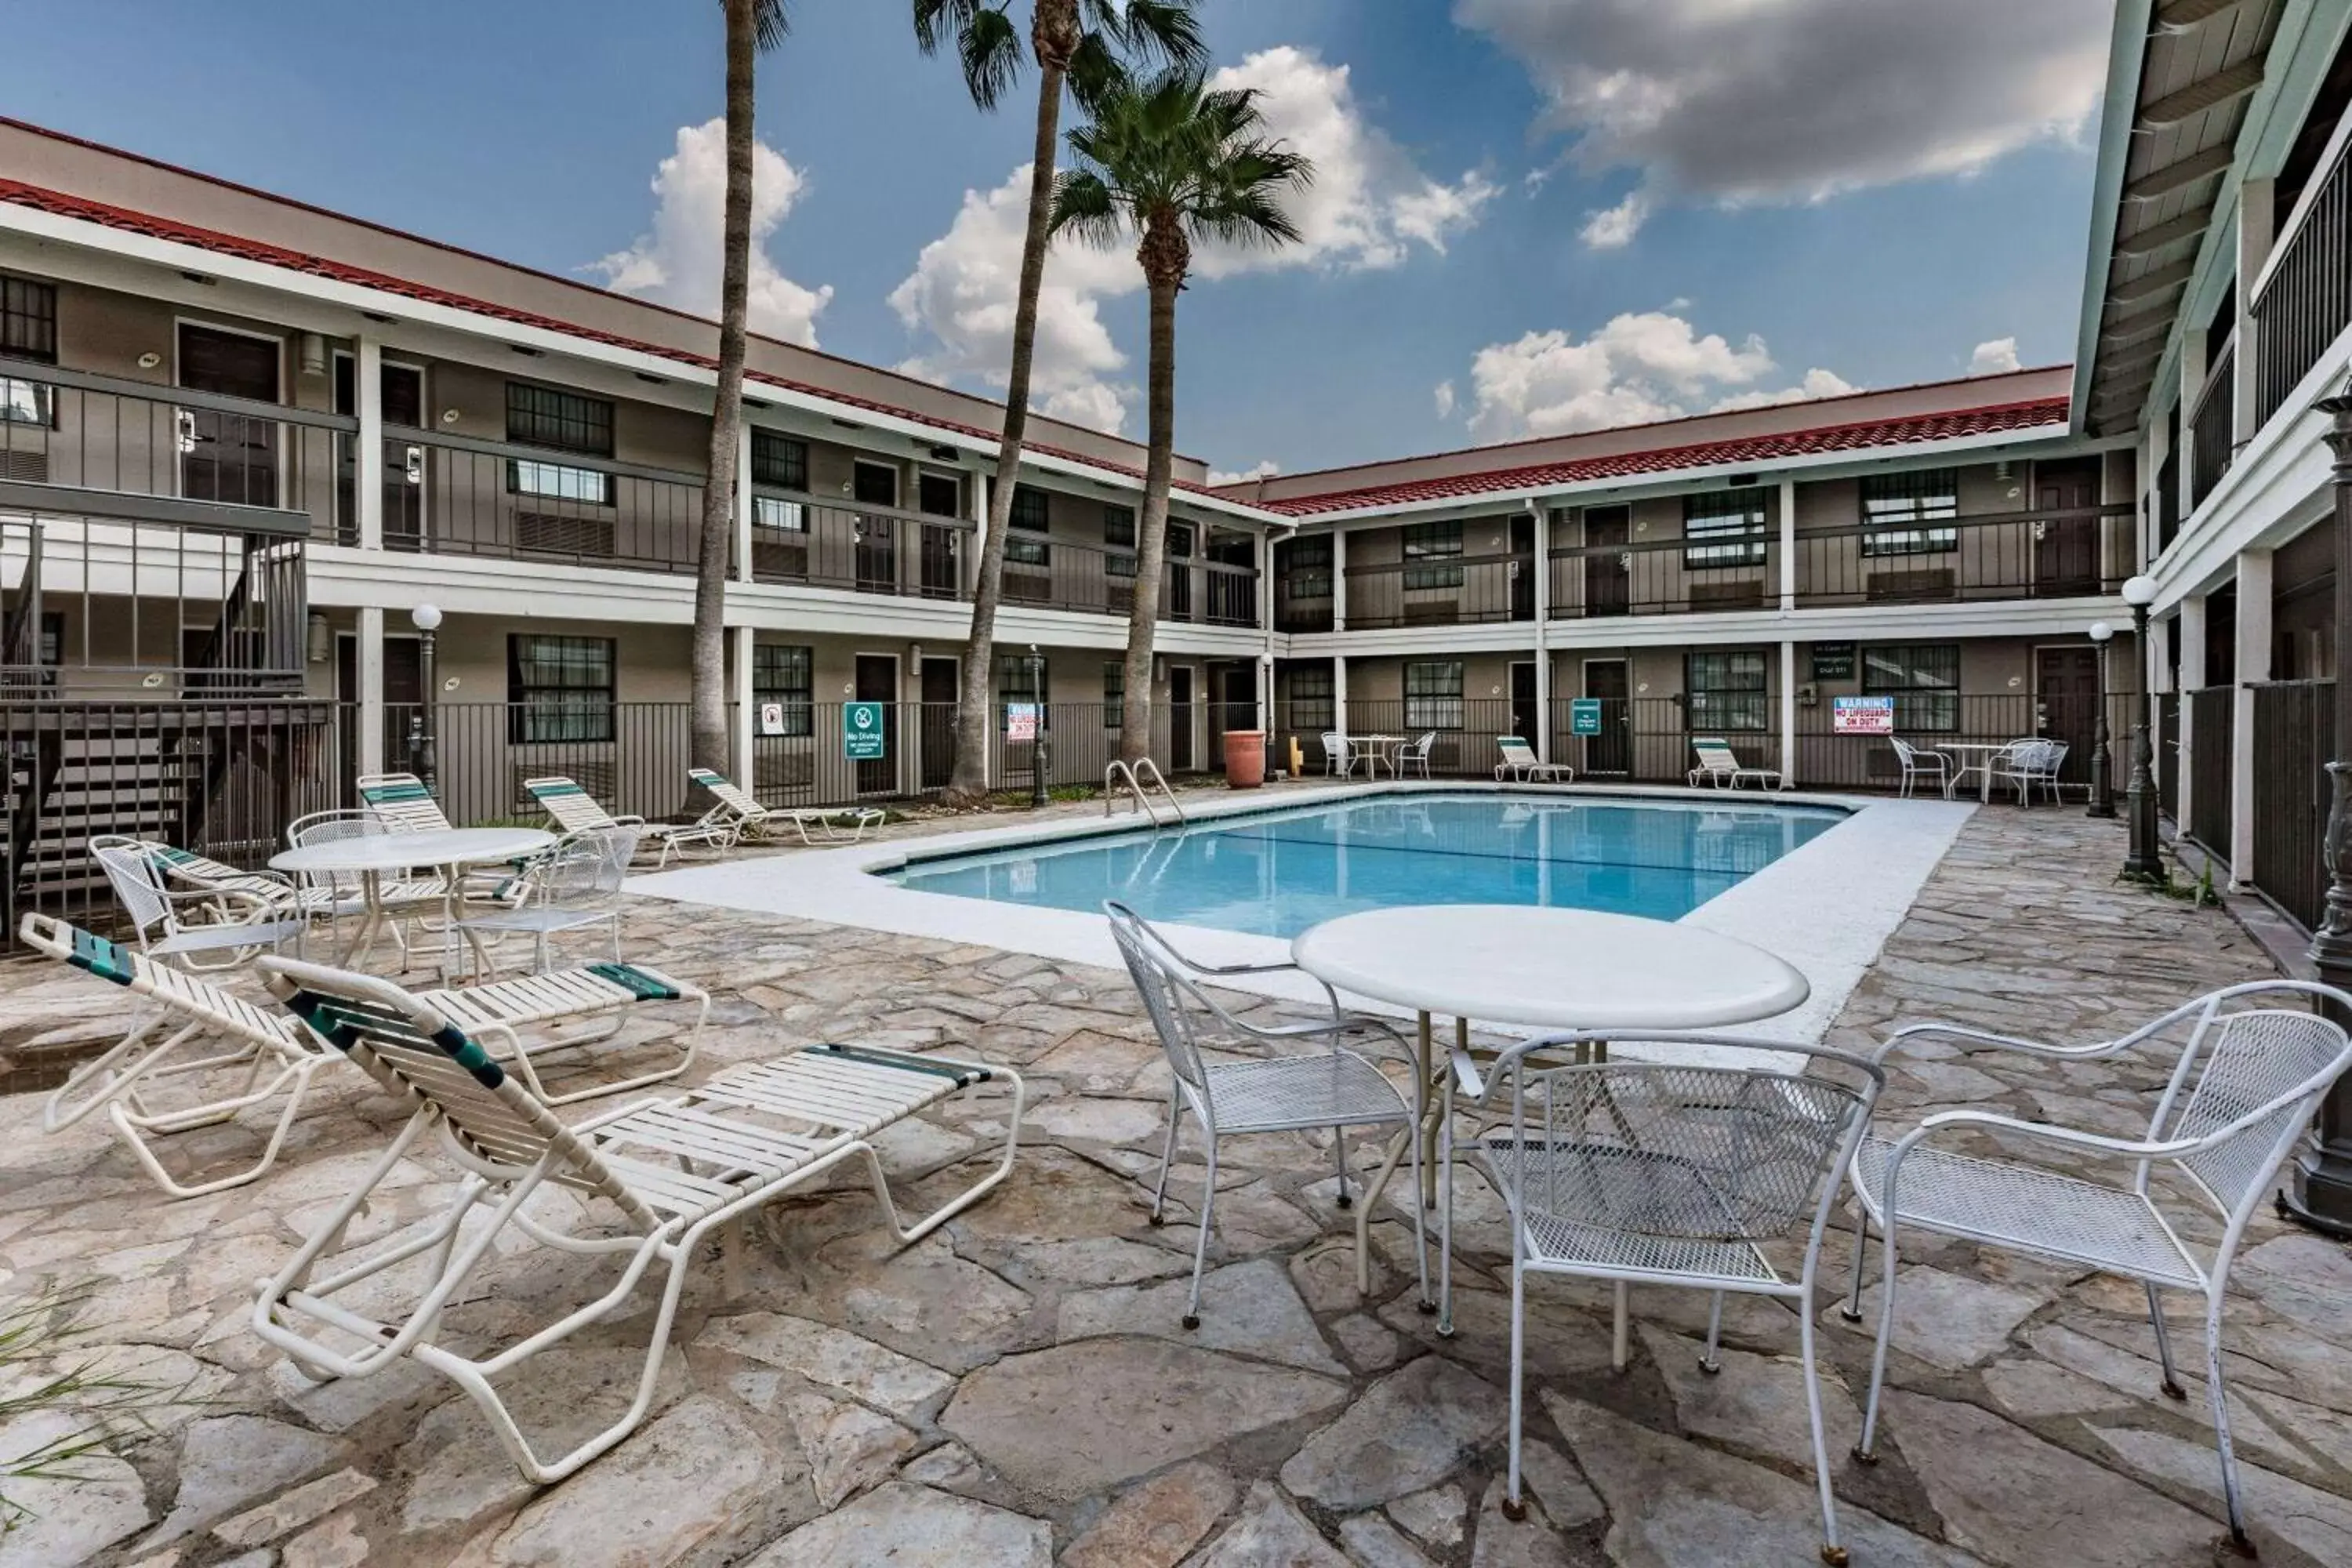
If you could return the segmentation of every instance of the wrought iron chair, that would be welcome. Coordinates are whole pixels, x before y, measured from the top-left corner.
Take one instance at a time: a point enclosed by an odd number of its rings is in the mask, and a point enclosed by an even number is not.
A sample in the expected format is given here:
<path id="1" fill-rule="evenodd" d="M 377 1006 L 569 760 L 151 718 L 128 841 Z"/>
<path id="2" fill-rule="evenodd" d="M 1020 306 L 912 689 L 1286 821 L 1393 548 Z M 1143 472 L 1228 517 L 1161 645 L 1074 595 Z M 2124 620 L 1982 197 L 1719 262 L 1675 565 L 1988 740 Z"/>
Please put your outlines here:
<path id="1" fill-rule="evenodd" d="M 2070 748 L 2066 742 L 2044 739 L 2019 741 L 1987 759 L 1996 785 L 2005 782 L 2016 787 L 2021 806 L 2031 806 L 2035 789 L 2045 789 L 2053 804 L 2060 799 L 2059 774 Z"/>
<path id="2" fill-rule="evenodd" d="M 643 834 L 637 826 L 615 826 L 568 834 L 529 870 L 530 892 L 520 908 L 461 919 L 457 927 L 465 938 L 473 971 L 488 977 L 497 972 L 488 943 L 504 935 L 529 934 L 533 940 L 533 972 L 545 973 L 551 966 L 551 937 L 602 925 L 608 928 L 613 961 L 620 962 L 620 911 L 612 902 L 625 884 Z"/>
<path id="3" fill-rule="evenodd" d="M 1126 905 L 1108 900 L 1104 906 L 1114 938 L 1173 1069 L 1166 1137 L 1152 1201 L 1151 1223 L 1159 1226 L 1181 1113 L 1189 1110 L 1205 1133 L 1207 1171 L 1185 1328 L 1198 1328 L 1202 1282 L 1216 1186 L 1220 1140 L 1225 1136 L 1328 1129 L 1333 1134 L 1340 1209 L 1349 1208 L 1345 1131 L 1357 1126 L 1397 1127 L 1410 1148 L 1415 1194 L 1420 1193 L 1421 1138 L 1425 1097 L 1416 1059 L 1401 1035 L 1383 1020 L 1343 1012 L 1330 991 L 1330 1019 L 1270 1027 L 1243 1023 L 1211 998 L 1202 986 L 1221 977 L 1298 970 L 1289 964 L 1208 966 L 1188 961 Z M 1411 1103 L 1370 1058 L 1340 1044 L 1350 1034 L 1365 1035 L 1390 1047 L 1407 1063 L 1415 1087 Z M 1295 1041 L 1323 1041 L 1328 1048 L 1304 1055 L 1272 1055 L 1230 1063 L 1207 1062 L 1202 1050 L 1218 1046 L 1272 1048 Z M 1431 1311 L 1424 1220 L 1420 1202 L 1412 1207 L 1423 1310 Z M 1369 1211 L 1357 1208 L 1358 1289 L 1369 1289 Z"/>
<path id="4" fill-rule="evenodd" d="M 1472 1142 L 1475 1157 L 1508 1209 L 1513 1240 L 1507 1517 L 1524 1518 L 1521 1482 L 1527 1278 L 1547 1273 L 1610 1281 L 1617 1287 L 1616 1362 L 1624 1362 L 1626 1288 L 1638 1282 L 1708 1289 L 1714 1297 L 1703 1368 L 1715 1372 L 1725 1293 L 1764 1295 L 1791 1301 L 1797 1309 L 1824 1541 L 1820 1555 L 1834 1568 L 1847 1562 L 1837 1528 L 1816 1355 L 1813 1294 L 1839 1182 L 1864 1132 L 1885 1074 L 1864 1058 L 1836 1050 L 1716 1034 L 1668 1036 L 1675 1043 L 1757 1052 L 1756 1068 L 1589 1060 L 1548 1067 L 1529 1058 L 1541 1053 L 1590 1055 L 1600 1036 L 1573 1032 L 1524 1042 L 1501 1053 L 1485 1072 L 1458 1047 L 1444 1095 L 1440 1277 L 1450 1319 L 1453 1117 L 1456 1087 L 1492 1110 Z M 1762 1250 L 1801 1228 L 1806 1241 L 1798 1277 L 1786 1279 Z M 1799 1053 L 1856 1081 L 1788 1074 L 1760 1058 Z"/>
<path id="5" fill-rule="evenodd" d="M 91 838 L 89 850 L 102 870 L 117 902 L 133 924 L 140 950 L 152 958 L 170 961 L 192 972 L 234 969 L 284 942 L 299 942 L 307 926 L 303 920 L 280 918 L 282 912 L 257 901 L 238 901 L 231 908 L 217 892 L 167 887 L 150 844 L 122 836 L 102 835 Z"/>
<path id="6" fill-rule="evenodd" d="M 2251 1555 L 2228 1420 L 2220 1332 L 2228 1274 L 2247 1225 L 2330 1088 L 2352 1065 L 2352 1040 L 2335 1022 L 2309 1012 L 2229 1005 L 2264 994 L 2326 1000 L 2352 1012 L 2352 996 L 2316 984 L 2279 980 L 2228 987 L 2189 1003 L 2112 1042 L 2070 1047 L 2009 1037 L 1949 1024 L 1923 1024 L 1895 1032 L 1874 1055 L 1880 1062 L 1913 1043 L 2015 1051 L 2053 1060 L 2103 1059 L 2145 1047 L 2169 1047 L 2166 1034 L 2185 1026 L 2188 1034 L 2143 1140 L 2121 1139 L 1973 1110 L 1937 1112 L 1897 1138 L 1867 1137 L 1852 1155 L 1857 1197 L 1854 1279 L 1843 1315 L 1858 1321 L 1866 1225 L 1876 1223 L 1884 1234 L 1882 1298 L 1871 1388 L 1857 1458 L 1871 1463 L 1896 1292 L 1897 1230 L 1908 1226 L 2137 1279 L 2145 1285 L 2166 1395 L 2181 1400 L 2158 1291 L 2195 1290 L 2206 1298 L 2207 1395 L 2215 1429 L 2231 1543 Z M 1990 1135 L 2115 1163 L 2116 1180 L 2100 1181 L 2018 1160 L 1965 1153 L 1951 1145 L 1968 1135 Z M 2203 1209 L 2224 1227 L 2213 1247 L 2192 1247 L 2165 1209 Z M 2150 1183 L 2160 1164 L 2179 1180 L 2163 1192 Z"/>
<path id="7" fill-rule="evenodd" d="M 446 881 L 437 874 L 378 879 L 377 901 L 389 918 L 385 921 L 404 960 L 410 942 L 404 922 L 447 910 Z M 287 837 L 289 848 L 384 835 L 391 830 L 370 810 L 337 810 L 310 813 L 288 825 Z M 306 910 L 333 915 L 362 913 L 368 908 L 364 878 L 357 872 L 307 872 L 298 879 L 298 897 Z M 353 954 L 354 962 L 365 963 L 367 953 Z"/>
<path id="8" fill-rule="evenodd" d="M 1327 776 L 1347 777 L 1351 773 L 1355 760 L 1350 747 L 1344 734 L 1335 731 L 1322 733 L 1320 738 L 1325 755 Z"/>
<path id="9" fill-rule="evenodd" d="M 1916 746 L 1896 735 L 1889 740 L 1897 759 L 1901 774 L 1900 794 L 1905 798 L 1911 796 L 1915 784 L 1922 780 L 1932 780 L 1938 793 L 1948 797 L 1953 788 L 1952 759 L 1946 752 Z"/>
<path id="10" fill-rule="evenodd" d="M 1399 777 L 1406 776 L 1411 769 L 1417 765 L 1423 779 L 1431 779 L 1433 755 L 1437 738 L 1435 731 L 1423 734 L 1418 741 L 1401 746 L 1396 758 L 1396 773 Z"/>

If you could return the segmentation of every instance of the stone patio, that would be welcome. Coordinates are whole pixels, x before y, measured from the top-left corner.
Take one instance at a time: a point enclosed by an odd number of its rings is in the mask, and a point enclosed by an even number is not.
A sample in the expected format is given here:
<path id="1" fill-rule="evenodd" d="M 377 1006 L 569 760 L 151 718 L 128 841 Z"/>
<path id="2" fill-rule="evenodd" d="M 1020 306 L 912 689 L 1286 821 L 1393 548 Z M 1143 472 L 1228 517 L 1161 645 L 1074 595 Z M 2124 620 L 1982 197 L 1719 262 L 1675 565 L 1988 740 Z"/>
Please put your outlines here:
<path id="1" fill-rule="evenodd" d="M 249 1334 L 251 1290 L 394 1131 L 398 1111 L 352 1072 L 329 1076 L 285 1165 L 251 1188 L 167 1204 L 95 1127 L 42 1138 L 37 1095 L 0 1099 L 0 1293 L 88 1283 L 93 1342 L 109 1362 L 186 1392 L 154 1436 L 73 1482 L 20 1488 L 37 1517 L 0 1541 L 0 1568 L 87 1562 L 146 1568 L 698 1564 L 1126 1568 L 1360 1563 L 1368 1568 L 1812 1563 L 1818 1540 L 1792 1312 L 1734 1300 L 1720 1377 L 1697 1373 L 1705 1298 L 1637 1290 L 1633 1363 L 1613 1374 L 1603 1292 L 1538 1286 L 1531 1308 L 1527 1522 L 1501 1517 L 1507 1266 L 1468 1195 L 1457 1338 L 1441 1342 L 1414 1305 L 1407 1216 L 1381 1217 L 1374 1293 L 1360 1300 L 1325 1143 L 1283 1136 L 1229 1143 L 1201 1331 L 1180 1328 L 1192 1210 L 1158 1230 L 1145 1219 L 1166 1072 L 1123 975 L 970 947 L 640 900 L 628 921 L 631 954 L 711 985 L 718 999 L 698 1076 L 812 1039 L 957 1048 L 1019 1066 L 1034 1099 L 1021 1164 L 1005 1188 L 924 1244 L 895 1255 L 871 1226 L 871 1197 L 850 1189 L 780 1207 L 754 1239 L 740 1296 L 725 1300 L 716 1267 L 689 1285 L 655 1414 L 627 1443 L 558 1488 L 522 1485 L 469 1402 L 411 1367 L 362 1382 L 314 1387 Z M 1834 1479 L 1855 1563 L 2162 1564 L 2208 1562 L 2221 1509 L 2203 1402 L 2161 1399 L 2138 1289 L 1956 1245 L 1910 1245 L 1881 1466 L 1839 1461 Z M 2207 987 L 2268 973 L 2258 949 L 2227 917 L 2114 885 L 2121 832 L 2065 811 L 1979 813 L 1833 1027 L 1833 1043 L 1867 1044 L 1891 1021 L 1938 1015 L 2044 1037 L 2106 1035 Z M 2238 1437 L 2264 1560 L 2279 1565 L 2352 1563 L 2352 1253 L 2263 1217 L 2227 1324 Z M 1886 1114 L 1981 1104 L 2124 1131 L 2143 1121 L 2161 1073 L 2143 1061 L 2068 1066 L 1937 1051 L 1897 1074 Z M 553 1444 L 604 1424 L 623 1404 L 651 1306 L 534 1362 L 516 1403 L 526 1429 Z M 0 967 L 0 1051 L 119 1028 L 117 994 L 53 965 Z M 450 1326 L 487 1339 L 580 1300 L 573 1267 L 522 1248 L 487 1269 Z M 979 1097 L 888 1139 L 891 1164 L 921 1193 L 968 1179 L 1003 1106 Z M 1822 1303 L 1833 1447 L 1853 1441 L 1870 1343 Z M 451 1174 L 428 1154 L 352 1238 L 372 1244 L 425 1212 Z M 185 1138 L 191 1154 L 233 1160 L 248 1131 Z M 0 1449 L 38 1442 L 37 1418 L 0 1434 Z M 1194 1153 L 1171 1188 L 1190 1202 L 1202 1173 Z M 2199 1337 L 2184 1298 L 2176 1344 Z"/>

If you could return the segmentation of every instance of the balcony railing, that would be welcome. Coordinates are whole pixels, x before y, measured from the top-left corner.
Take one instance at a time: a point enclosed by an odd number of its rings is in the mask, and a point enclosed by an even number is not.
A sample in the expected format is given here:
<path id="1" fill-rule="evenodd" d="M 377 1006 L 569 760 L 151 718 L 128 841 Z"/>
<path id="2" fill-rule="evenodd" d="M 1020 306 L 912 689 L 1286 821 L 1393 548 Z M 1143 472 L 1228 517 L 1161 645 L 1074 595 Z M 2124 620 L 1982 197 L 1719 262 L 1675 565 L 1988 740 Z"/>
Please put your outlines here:
<path id="1" fill-rule="evenodd" d="M 1345 571 L 1346 627 L 1350 630 L 1432 626 L 1454 626 L 1534 619 L 1535 610 L 1533 554 L 1504 552 L 1423 558 L 1408 561 L 1349 564 Z"/>
<path id="2" fill-rule="evenodd" d="M 2254 425 L 2257 430 L 2275 414 L 2352 320 L 2352 143 L 2346 144 L 2302 197 L 2290 231 L 2281 237 L 2250 302 L 2257 349 Z"/>
<path id="3" fill-rule="evenodd" d="M 1006 604 L 1113 616 L 1128 616 L 1133 605 L 1136 558 L 1133 551 L 1017 531 L 1009 536 L 1003 595 Z M 1160 622 L 1250 627 L 1258 626 L 1257 570 L 1187 556 L 1166 561 L 1159 607 Z"/>
<path id="4" fill-rule="evenodd" d="M 2234 458 L 2235 405 L 2235 342 L 2225 349 L 2212 367 L 2190 421 L 2191 508 L 2200 504 L 2228 470 Z"/>
<path id="5" fill-rule="evenodd" d="M 1553 548 L 1549 555 L 1549 615 L 1554 619 L 1580 619 L 1633 615 L 1763 609 L 1779 604 L 1780 546 L 1776 532 L 1754 532 Z"/>
<path id="6" fill-rule="evenodd" d="M 387 550 L 487 556 L 687 574 L 696 570 L 703 500 L 701 476 L 538 447 L 387 426 L 384 434 L 383 542 Z M 338 531 L 341 542 L 358 543 L 355 520 Z M 356 480 L 347 465 L 340 481 L 346 499 Z M 341 515 L 356 517 L 347 503 Z"/>
<path id="7" fill-rule="evenodd" d="M 1801 532 L 1797 536 L 1796 600 L 1800 608 L 1868 604 L 1962 602 L 2087 597 L 2116 592 L 2131 572 L 2134 507 L 2128 502 L 2103 506 L 1961 517 L 1899 527 L 1873 526 Z"/>
<path id="8" fill-rule="evenodd" d="M 801 492 L 760 489 L 754 492 L 751 531 L 752 577 L 756 582 L 801 584 L 890 595 L 952 600 L 968 599 L 971 525 L 960 520 L 874 506 L 845 506 Z"/>

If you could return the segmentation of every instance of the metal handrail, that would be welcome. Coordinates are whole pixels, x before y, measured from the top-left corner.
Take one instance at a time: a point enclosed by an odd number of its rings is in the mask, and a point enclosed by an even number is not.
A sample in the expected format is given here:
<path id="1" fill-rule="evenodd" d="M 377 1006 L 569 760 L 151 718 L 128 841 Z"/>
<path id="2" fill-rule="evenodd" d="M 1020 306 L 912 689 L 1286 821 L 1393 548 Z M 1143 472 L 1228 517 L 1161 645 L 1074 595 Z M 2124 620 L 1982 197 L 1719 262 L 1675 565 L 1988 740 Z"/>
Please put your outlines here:
<path id="1" fill-rule="evenodd" d="M 1104 778 L 1105 817 L 1113 815 L 1114 805 L 1121 797 L 1117 785 L 1124 779 L 1127 795 L 1131 795 L 1137 805 L 1158 826 L 1163 825 L 1149 789 L 1155 787 L 1160 796 L 1164 798 L 1177 823 L 1183 824 L 1188 819 L 1154 760 L 1147 757 L 1131 765 L 1123 761 L 1113 761 L 1106 769 Z M 1147 770 L 1150 788 L 1144 776 Z"/>

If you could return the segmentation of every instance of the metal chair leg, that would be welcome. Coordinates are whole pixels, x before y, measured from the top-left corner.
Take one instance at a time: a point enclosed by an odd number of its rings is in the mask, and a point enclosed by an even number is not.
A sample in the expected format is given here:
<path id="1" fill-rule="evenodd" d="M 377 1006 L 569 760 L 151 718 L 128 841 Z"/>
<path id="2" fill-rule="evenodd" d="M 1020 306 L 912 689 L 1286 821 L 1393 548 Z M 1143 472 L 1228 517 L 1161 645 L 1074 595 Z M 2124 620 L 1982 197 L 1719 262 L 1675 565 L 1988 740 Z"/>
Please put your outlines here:
<path id="1" fill-rule="evenodd" d="M 1846 1568 L 1849 1559 L 1848 1552 L 1840 1542 L 1827 1448 L 1826 1430 L 1817 1359 L 1814 1300 L 1809 1285 L 1801 1300 L 1801 1352 L 1804 1369 L 1818 1494 L 1823 1516 L 1824 1534 L 1819 1555 L 1827 1568 Z M 1722 1297 L 1717 1298 L 1718 1314 Z"/>
<path id="2" fill-rule="evenodd" d="M 1180 1104 L 1175 1091 L 1171 1090 L 1166 1135 L 1149 1221 L 1155 1226 L 1164 1224 L 1163 1205 L 1165 1190 L 1177 1139 Z"/>
<path id="3" fill-rule="evenodd" d="M 2150 1317 L 2163 1373 L 2161 1391 L 2167 1397 L 2176 1401 L 2185 1401 L 2187 1395 L 2184 1388 L 2178 1382 L 2159 1298 L 2156 1286 L 2149 1282 L 2146 1287 Z"/>
<path id="4" fill-rule="evenodd" d="M 1702 1371 L 1710 1375 L 1719 1374 L 1721 1368 L 1718 1353 L 1725 1293 L 1719 1290 L 1712 1293 L 1707 1335 L 1705 1352 L 1699 1363 Z"/>
<path id="5" fill-rule="evenodd" d="M 1895 1312 L 1897 1252 L 1895 1212 L 1891 1187 L 1883 1208 L 1885 1222 L 1882 1227 L 1883 1267 L 1880 1324 L 1874 1352 L 1872 1374 L 1862 1435 L 1853 1451 L 1853 1457 L 1864 1465 L 1878 1463 L 1874 1448 L 1875 1432 Z"/>
<path id="6" fill-rule="evenodd" d="M 1515 1207 L 1509 1217 L 1515 1237 L 1512 1268 L 1511 1329 L 1507 1493 L 1501 1508 L 1506 1518 L 1515 1522 L 1526 1520 L 1527 1510 L 1522 1495 L 1521 1460 L 1523 1434 L 1525 1272 L 1524 1238 Z"/>
<path id="7" fill-rule="evenodd" d="M 2237 1554 L 2251 1559 L 2256 1555 L 2256 1548 L 2245 1531 L 2242 1491 L 2229 1426 L 2220 1338 L 2221 1301 L 2218 1294 L 2209 1300 L 2206 1330 L 2208 1359 L 2208 1396 L 2217 1438 L 2230 1533 L 2225 1544 Z"/>
<path id="8" fill-rule="evenodd" d="M 1199 1220 L 1199 1229 L 1188 1310 L 1181 1322 L 1188 1331 L 1199 1327 L 1200 1300 L 1207 1243 L 1212 1226 L 1212 1210 L 1216 1184 L 1218 1140 L 1213 1131 L 1207 1141 L 1206 1177 Z"/>
<path id="9" fill-rule="evenodd" d="M 1846 1299 L 1840 1310 L 1842 1318 L 1849 1323 L 1860 1323 L 1863 1319 L 1861 1305 L 1868 1220 L 1867 1210 L 1857 1200 L 1854 1205 L 1854 1249 L 1850 1285 Z"/>
<path id="10" fill-rule="evenodd" d="M 1348 1188 L 1348 1173 L 1345 1146 L 1345 1127 L 1333 1127 L 1332 1131 L 1334 1154 L 1339 1184 L 1337 1205 L 1342 1211 L 1349 1209 L 1353 1203 Z"/>

